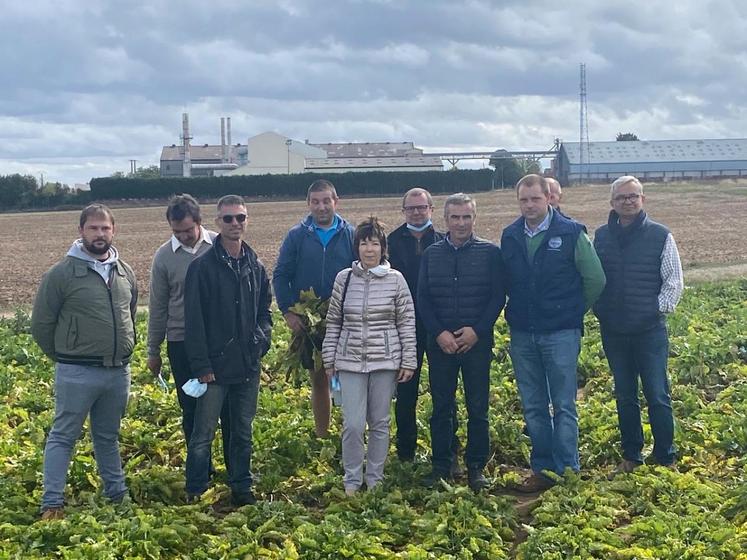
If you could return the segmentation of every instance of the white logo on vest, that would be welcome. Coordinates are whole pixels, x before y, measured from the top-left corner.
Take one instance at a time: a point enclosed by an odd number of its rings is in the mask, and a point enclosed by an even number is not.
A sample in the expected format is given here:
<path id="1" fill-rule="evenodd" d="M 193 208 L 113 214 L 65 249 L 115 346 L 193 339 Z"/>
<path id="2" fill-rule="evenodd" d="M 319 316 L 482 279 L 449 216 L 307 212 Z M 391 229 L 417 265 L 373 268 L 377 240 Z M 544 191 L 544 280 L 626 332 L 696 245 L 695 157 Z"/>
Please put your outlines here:
<path id="1" fill-rule="evenodd" d="M 553 237 L 549 239 L 548 244 L 549 248 L 552 249 L 556 250 L 560 248 L 562 244 L 562 240 L 561 237 Z"/>

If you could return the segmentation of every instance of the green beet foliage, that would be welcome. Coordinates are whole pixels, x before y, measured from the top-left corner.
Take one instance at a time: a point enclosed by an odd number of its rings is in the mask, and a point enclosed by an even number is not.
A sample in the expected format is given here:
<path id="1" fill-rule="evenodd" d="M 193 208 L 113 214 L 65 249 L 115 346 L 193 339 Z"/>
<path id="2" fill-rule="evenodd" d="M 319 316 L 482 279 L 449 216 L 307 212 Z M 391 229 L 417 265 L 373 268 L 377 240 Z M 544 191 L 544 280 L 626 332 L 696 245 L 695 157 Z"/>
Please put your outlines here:
<path id="1" fill-rule="evenodd" d="M 166 394 L 154 383 L 145 366 L 145 316 L 138 317 L 139 342 L 132 365 L 132 394 L 121 434 L 121 448 L 131 496 L 130 502 L 112 507 L 102 496 L 89 435 L 85 435 L 77 446 L 68 481 L 66 519 L 60 522 L 38 522 L 43 444 L 53 417 L 53 365 L 31 340 L 25 313 L 0 320 L 0 558 L 179 558 L 202 559 L 239 558 L 392 558 L 653 559 L 747 559 L 747 280 L 688 288 L 677 312 L 670 318 L 671 344 L 670 374 L 680 451 L 679 473 L 648 464 L 632 474 L 606 479 L 620 457 L 612 386 L 594 318 L 588 317 L 579 368 L 579 406 L 582 471 L 541 496 L 530 513 L 515 509 L 516 501 L 504 488 L 528 462 L 529 442 L 524 435 L 520 404 L 507 352 L 508 332 L 502 319 L 497 323 L 490 400 L 491 459 L 488 469 L 492 485 L 489 492 L 474 496 L 461 481 L 431 491 L 417 484 L 428 469 L 430 402 L 425 373 L 418 411 L 420 434 L 417 464 L 402 464 L 391 456 L 382 488 L 348 500 L 342 490 L 340 458 L 341 411 L 334 409 L 332 435 L 327 441 L 314 438 L 308 385 L 286 377 L 285 357 L 290 337 L 282 319 L 276 316 L 273 346 L 263 364 L 259 409 L 254 426 L 254 469 L 260 476 L 255 488 L 261 499 L 257 506 L 230 509 L 219 441 L 213 449 L 219 476 L 201 503 L 184 505 L 184 443 L 175 394 Z M 460 438 L 465 441 L 466 417 L 461 406 Z M 646 427 L 647 452 L 652 446 L 650 430 Z"/>

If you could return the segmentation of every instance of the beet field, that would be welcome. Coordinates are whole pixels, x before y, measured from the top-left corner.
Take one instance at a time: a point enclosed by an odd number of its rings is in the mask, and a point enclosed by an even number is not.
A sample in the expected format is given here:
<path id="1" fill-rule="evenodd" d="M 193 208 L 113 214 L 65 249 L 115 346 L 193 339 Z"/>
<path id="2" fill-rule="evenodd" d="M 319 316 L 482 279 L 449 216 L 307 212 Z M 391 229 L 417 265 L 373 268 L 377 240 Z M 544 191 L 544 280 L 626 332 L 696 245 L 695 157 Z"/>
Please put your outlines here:
<path id="1" fill-rule="evenodd" d="M 289 335 L 278 315 L 272 349 L 264 363 L 259 409 L 254 426 L 254 466 L 259 504 L 232 510 L 217 445 L 218 476 L 200 504 L 184 504 L 184 444 L 176 395 L 155 385 L 145 366 L 145 316 L 139 317 L 140 342 L 132 365 L 133 379 L 130 402 L 120 437 L 131 499 L 114 507 L 103 498 L 88 435 L 78 443 L 68 482 L 66 517 L 61 521 L 39 521 L 43 444 L 53 416 L 53 365 L 30 339 L 28 317 L 21 312 L 0 321 L 0 558 L 130 559 L 389 558 L 430 559 L 545 559 L 666 560 L 747 559 L 747 281 L 741 280 L 689 287 L 676 313 L 670 318 L 671 344 L 670 368 L 679 452 L 678 472 L 648 465 L 609 481 L 608 477 L 620 458 L 612 384 L 595 321 L 589 317 L 579 367 L 579 405 L 582 470 L 538 497 L 518 498 L 508 489 L 527 465 L 528 450 L 517 392 L 507 351 L 508 338 L 503 320 L 498 320 L 492 370 L 490 488 L 474 495 L 462 479 L 429 491 L 418 484 L 428 471 L 430 402 L 426 381 L 421 388 L 419 450 L 416 464 L 402 464 L 390 456 L 383 486 L 349 499 L 343 493 L 340 460 L 340 411 L 336 408 L 331 438 L 315 439 L 307 386 L 295 386 L 282 368 Z"/>

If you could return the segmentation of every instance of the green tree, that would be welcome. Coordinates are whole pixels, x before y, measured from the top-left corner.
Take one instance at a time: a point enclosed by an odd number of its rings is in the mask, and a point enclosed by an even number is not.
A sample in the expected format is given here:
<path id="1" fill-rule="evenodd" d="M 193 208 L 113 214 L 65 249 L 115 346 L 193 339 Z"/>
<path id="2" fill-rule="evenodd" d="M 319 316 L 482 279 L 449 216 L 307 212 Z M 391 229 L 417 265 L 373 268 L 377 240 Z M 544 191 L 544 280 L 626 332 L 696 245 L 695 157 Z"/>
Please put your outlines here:
<path id="1" fill-rule="evenodd" d="M 140 167 L 133 173 L 127 175 L 128 178 L 149 179 L 156 179 L 160 178 L 160 168 L 157 164 L 144 167 Z"/>
<path id="2" fill-rule="evenodd" d="M 13 175 L 0 176 L 0 208 L 8 209 L 22 207 L 28 205 L 37 193 L 38 187 L 36 179 L 29 175 L 11 174 Z"/>
<path id="3" fill-rule="evenodd" d="M 639 140 L 638 136 L 634 133 L 630 132 L 624 132 L 626 133 L 619 132 L 616 136 L 616 141 L 637 141 Z"/>
<path id="4" fill-rule="evenodd" d="M 511 157 L 510 152 L 503 150 L 496 150 L 491 157 L 488 164 L 495 169 L 493 180 L 494 188 L 512 188 L 521 177 L 525 174 L 521 162 L 515 158 Z"/>

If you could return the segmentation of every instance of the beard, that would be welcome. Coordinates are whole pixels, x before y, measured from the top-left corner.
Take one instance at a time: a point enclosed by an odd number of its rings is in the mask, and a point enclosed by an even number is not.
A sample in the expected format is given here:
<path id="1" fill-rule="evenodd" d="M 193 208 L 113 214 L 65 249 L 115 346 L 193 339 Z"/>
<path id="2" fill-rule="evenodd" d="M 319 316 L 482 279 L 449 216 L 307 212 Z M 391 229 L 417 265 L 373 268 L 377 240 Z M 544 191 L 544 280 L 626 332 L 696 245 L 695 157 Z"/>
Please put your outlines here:
<path id="1" fill-rule="evenodd" d="M 83 244 L 86 251 L 94 255 L 103 255 L 107 254 L 111 247 L 111 243 L 107 242 L 103 240 L 97 240 L 89 244 L 86 240 L 83 240 Z M 95 244 L 103 241 L 103 245 L 97 245 Z"/>

